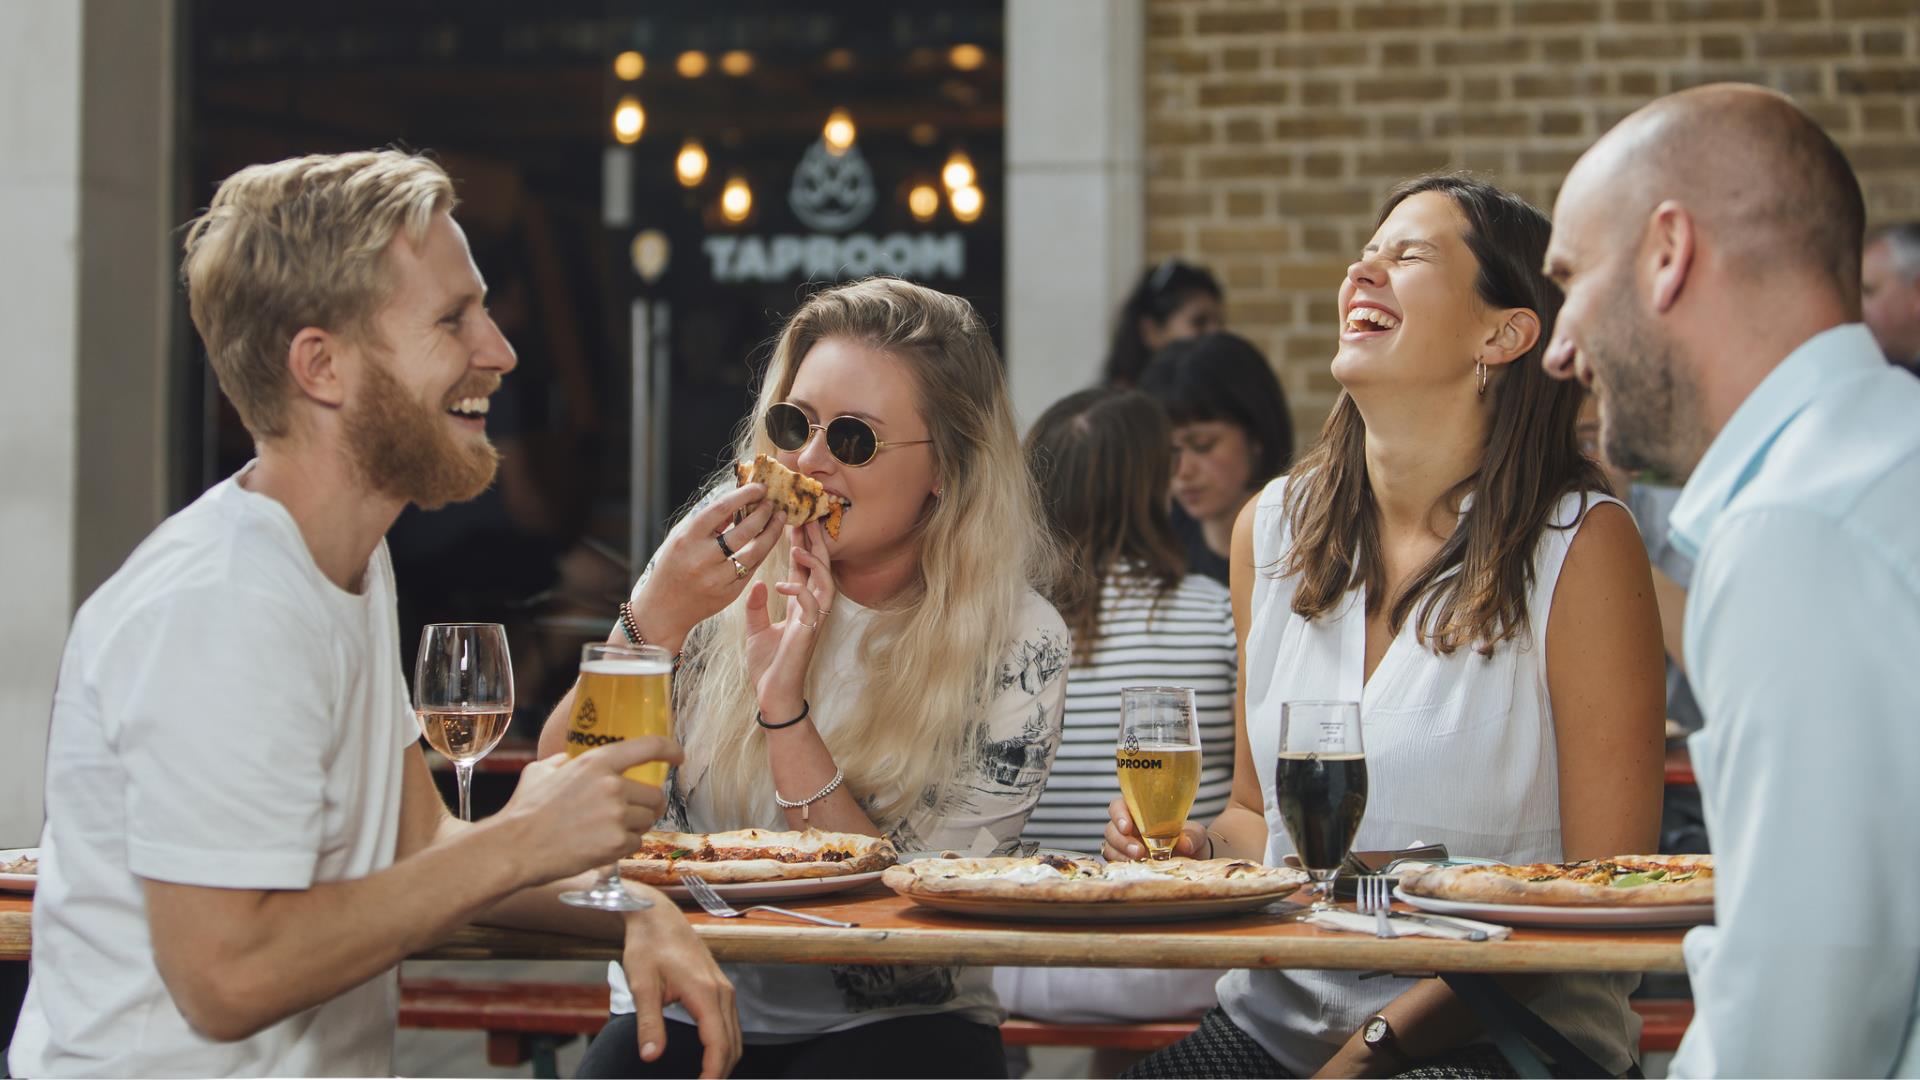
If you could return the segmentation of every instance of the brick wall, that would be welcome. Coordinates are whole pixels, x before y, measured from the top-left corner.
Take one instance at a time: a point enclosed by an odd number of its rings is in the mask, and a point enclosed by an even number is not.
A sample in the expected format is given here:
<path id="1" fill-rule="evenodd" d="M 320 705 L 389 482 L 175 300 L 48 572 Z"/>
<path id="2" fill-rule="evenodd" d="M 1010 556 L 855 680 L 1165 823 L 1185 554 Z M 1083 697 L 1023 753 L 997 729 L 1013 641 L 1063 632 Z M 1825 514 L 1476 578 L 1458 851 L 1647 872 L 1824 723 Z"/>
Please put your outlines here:
<path id="1" fill-rule="evenodd" d="M 1266 349 L 1280 370 L 1305 441 L 1313 436 L 1339 389 L 1327 371 L 1337 332 L 1335 291 L 1347 264 L 1369 235 L 1377 202 L 1400 178 L 1436 168 L 1470 168 L 1550 210 L 1560 181 L 1578 155 L 1617 120 L 1658 94 L 1722 79 L 1762 83 L 1792 95 L 1836 137 L 1862 181 L 1872 222 L 1920 216 L 1920 0 L 1394 0 L 1148 0 L 1146 66 L 1147 252 L 1152 260 L 1174 254 L 1211 265 L 1227 285 L 1230 325 Z"/>

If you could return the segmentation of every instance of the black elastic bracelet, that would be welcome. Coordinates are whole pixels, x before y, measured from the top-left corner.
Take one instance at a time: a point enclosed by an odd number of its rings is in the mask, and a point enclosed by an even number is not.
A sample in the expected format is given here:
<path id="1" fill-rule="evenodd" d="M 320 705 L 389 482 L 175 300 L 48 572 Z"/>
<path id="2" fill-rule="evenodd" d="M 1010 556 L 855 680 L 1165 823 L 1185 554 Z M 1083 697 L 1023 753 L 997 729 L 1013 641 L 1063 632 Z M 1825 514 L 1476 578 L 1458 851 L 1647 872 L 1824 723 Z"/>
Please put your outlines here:
<path id="1" fill-rule="evenodd" d="M 761 712 L 756 711 L 756 720 L 760 727 L 769 730 L 778 730 L 793 726 L 808 718 L 810 711 L 810 702 L 803 700 L 803 708 L 800 714 L 792 720 L 780 723 L 768 723 Z"/>

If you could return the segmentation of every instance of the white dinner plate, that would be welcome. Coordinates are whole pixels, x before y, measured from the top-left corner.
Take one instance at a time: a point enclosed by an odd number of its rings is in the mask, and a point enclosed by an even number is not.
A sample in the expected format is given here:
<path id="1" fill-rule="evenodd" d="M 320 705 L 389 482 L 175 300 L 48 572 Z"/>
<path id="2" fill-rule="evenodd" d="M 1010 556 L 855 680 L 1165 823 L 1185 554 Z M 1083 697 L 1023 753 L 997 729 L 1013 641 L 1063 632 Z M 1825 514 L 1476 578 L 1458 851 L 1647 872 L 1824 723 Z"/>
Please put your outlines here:
<path id="1" fill-rule="evenodd" d="M 1436 914 L 1466 917 L 1512 926 L 1585 929 L 1682 927 L 1712 923 L 1714 911 L 1712 903 L 1660 906 L 1572 907 L 1465 902 L 1411 895 L 1396 887 L 1394 896 L 1418 909 Z"/>
<path id="2" fill-rule="evenodd" d="M 710 882 L 712 889 L 725 899 L 759 902 L 824 895 L 849 890 L 879 880 L 884 870 L 839 876 L 760 882 L 732 883 Z M 656 887 L 673 899 L 693 904 L 693 899 L 685 886 L 661 885 Z"/>
<path id="3" fill-rule="evenodd" d="M 19 892 L 34 892 L 37 876 L 33 874 L 0 873 L 0 890 Z M 7 863 L 23 857 L 39 859 L 39 849 L 37 848 L 0 849 L 0 863 Z"/>

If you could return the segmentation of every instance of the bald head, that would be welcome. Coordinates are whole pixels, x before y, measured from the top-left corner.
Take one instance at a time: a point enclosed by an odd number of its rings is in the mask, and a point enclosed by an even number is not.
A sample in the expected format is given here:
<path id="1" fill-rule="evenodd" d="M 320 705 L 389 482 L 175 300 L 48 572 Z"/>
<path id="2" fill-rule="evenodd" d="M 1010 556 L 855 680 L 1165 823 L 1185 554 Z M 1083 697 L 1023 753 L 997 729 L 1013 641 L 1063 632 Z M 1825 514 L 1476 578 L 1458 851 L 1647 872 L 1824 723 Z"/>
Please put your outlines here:
<path id="1" fill-rule="evenodd" d="M 1745 84 L 1715 84 L 1672 94 L 1641 108 L 1614 127 L 1583 156 L 1563 186 L 1560 204 L 1605 205 L 1607 217 L 1626 228 L 1637 228 L 1655 207 L 1669 200 L 1683 206 L 1732 272 L 1760 277 L 1794 272 L 1829 282 L 1846 309 L 1858 313 L 1865 211 L 1860 186 L 1843 154 L 1819 126 L 1786 96 Z"/>

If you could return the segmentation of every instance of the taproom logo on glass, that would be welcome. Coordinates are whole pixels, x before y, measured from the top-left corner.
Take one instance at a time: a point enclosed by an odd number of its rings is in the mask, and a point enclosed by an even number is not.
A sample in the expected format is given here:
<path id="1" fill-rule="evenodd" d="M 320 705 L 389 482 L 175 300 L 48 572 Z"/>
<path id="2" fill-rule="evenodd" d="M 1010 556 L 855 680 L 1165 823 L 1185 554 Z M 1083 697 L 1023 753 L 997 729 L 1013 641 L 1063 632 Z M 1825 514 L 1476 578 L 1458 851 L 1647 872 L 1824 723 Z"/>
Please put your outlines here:
<path id="1" fill-rule="evenodd" d="M 1128 732 L 1124 737 L 1121 744 L 1121 748 L 1125 753 L 1132 754 L 1139 752 L 1140 748 L 1139 740 L 1137 734 L 1133 732 Z"/>
<path id="2" fill-rule="evenodd" d="M 802 223 L 814 230 L 825 232 L 843 231 L 863 221 L 872 213 L 878 199 L 872 171 L 856 144 L 837 155 L 830 151 L 823 138 L 815 141 L 804 154 L 794 174 L 789 196 L 791 208 Z"/>
<path id="3" fill-rule="evenodd" d="M 592 700 L 588 698 L 581 706 L 575 720 L 575 725 L 580 728 L 591 729 L 598 723 L 597 711 Z"/>

